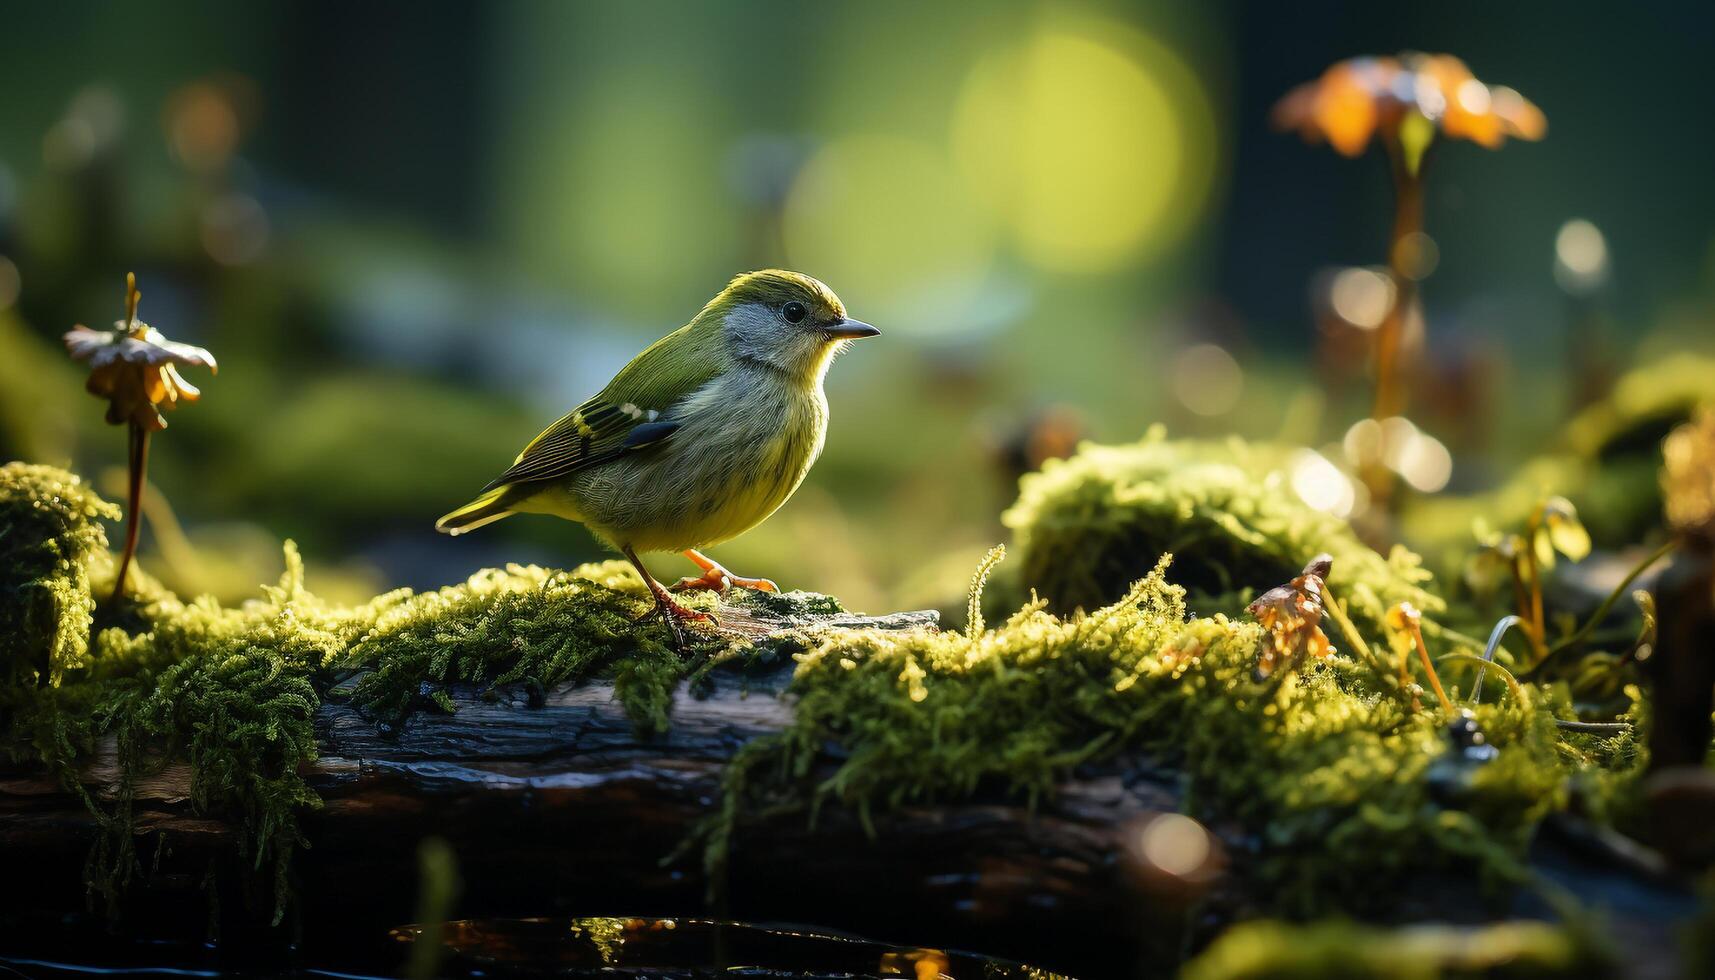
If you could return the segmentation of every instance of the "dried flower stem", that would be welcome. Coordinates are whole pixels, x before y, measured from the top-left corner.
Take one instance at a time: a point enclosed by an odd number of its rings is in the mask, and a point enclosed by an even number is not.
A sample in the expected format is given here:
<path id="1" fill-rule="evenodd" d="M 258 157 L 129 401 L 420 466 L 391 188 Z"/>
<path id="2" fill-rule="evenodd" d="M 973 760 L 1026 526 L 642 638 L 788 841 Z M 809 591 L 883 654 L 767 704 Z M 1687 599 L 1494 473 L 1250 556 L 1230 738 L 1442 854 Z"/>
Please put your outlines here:
<path id="1" fill-rule="evenodd" d="M 129 567 L 133 560 L 140 532 L 142 509 L 142 491 L 145 478 L 150 432 L 133 420 L 127 423 L 128 437 L 128 475 L 127 520 L 125 542 L 113 590 L 108 602 L 116 604 L 123 595 Z M 135 274 L 127 272 L 125 301 L 127 330 L 135 328 L 141 292 L 136 288 Z"/>
<path id="2" fill-rule="evenodd" d="M 127 574 L 137 546 L 142 515 L 142 493 L 147 463 L 150 431 L 132 421 L 128 426 L 128 489 L 127 520 L 125 542 L 110 602 L 116 603 L 124 593 Z"/>
<path id="3" fill-rule="evenodd" d="M 1529 607 L 1520 611 L 1525 614 L 1526 633 L 1532 646 L 1533 660 L 1539 661 L 1547 655 L 1546 628 L 1543 602 L 1540 567 L 1534 548 L 1535 526 L 1534 518 L 1531 531 L 1527 538 L 1527 546 L 1524 550 L 1523 559 L 1525 571 L 1525 580 L 1529 597 Z"/>
<path id="4" fill-rule="evenodd" d="M 1377 421 L 1401 414 L 1406 407 L 1407 395 L 1399 376 L 1398 363 L 1408 318 L 1414 314 L 1418 300 L 1417 281 L 1413 270 L 1406 267 L 1407 248 L 1405 242 L 1423 231 L 1423 182 L 1420 168 L 1415 171 L 1407 164 L 1398 136 L 1394 135 L 1386 141 L 1394 187 L 1395 215 L 1389 242 L 1388 267 L 1395 286 L 1395 302 L 1379 328 L 1376 343 L 1376 389 L 1372 417 Z"/>
<path id="5" fill-rule="evenodd" d="M 1424 667 L 1432 689 L 1444 710 L 1450 714 L 1454 713 L 1455 708 L 1445 692 L 1426 647 L 1418 622 L 1414 618 L 1407 621 L 1407 631 L 1412 640 Z"/>

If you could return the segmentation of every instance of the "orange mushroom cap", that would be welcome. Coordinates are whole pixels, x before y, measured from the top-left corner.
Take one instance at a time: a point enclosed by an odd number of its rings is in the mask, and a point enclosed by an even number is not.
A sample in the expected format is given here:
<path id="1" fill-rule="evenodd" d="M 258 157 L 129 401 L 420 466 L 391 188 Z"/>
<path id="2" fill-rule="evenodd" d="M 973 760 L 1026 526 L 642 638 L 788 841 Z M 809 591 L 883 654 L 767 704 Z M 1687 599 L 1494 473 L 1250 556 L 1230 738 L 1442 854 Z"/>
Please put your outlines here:
<path id="1" fill-rule="evenodd" d="M 1395 132 L 1408 112 L 1416 112 L 1436 125 L 1440 133 L 1450 138 L 1469 140 L 1494 150 L 1508 137 L 1538 141 L 1546 135 L 1547 121 L 1543 112 L 1510 87 L 1485 85 L 1454 55 L 1409 52 L 1395 57 L 1358 57 L 1334 63 L 1319 78 L 1294 88 L 1275 105 L 1271 118 L 1278 129 L 1298 131 L 1309 142 L 1325 140 L 1338 152 L 1351 158 L 1361 154 L 1375 134 Z"/>

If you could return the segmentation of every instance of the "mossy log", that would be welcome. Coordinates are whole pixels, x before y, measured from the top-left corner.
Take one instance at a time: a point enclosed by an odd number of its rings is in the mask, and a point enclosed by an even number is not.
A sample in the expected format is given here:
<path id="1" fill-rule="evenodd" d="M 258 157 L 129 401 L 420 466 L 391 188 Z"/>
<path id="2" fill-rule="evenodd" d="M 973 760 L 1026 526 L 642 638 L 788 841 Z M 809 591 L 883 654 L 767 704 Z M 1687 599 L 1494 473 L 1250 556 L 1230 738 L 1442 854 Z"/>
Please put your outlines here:
<path id="1" fill-rule="evenodd" d="M 642 735 L 607 680 L 554 688 L 453 686 L 454 713 L 416 712 L 390 730 L 332 693 L 316 712 L 318 756 L 304 774 L 323 804 L 302 819 L 307 840 L 292 866 L 293 903 L 286 930 L 267 930 L 268 896 L 245 894 L 236 826 L 192 812 L 190 767 L 176 762 L 132 781 L 137 852 L 150 871 L 127 892 L 121 918 L 126 933 L 196 942 L 217 913 L 222 934 L 265 944 L 300 935 L 312 950 L 349 936 L 378 936 L 416 915 L 419 841 L 434 835 L 452 844 L 464 883 L 460 916 L 636 914 L 708 915 L 710 889 L 700 850 L 684 847 L 718 804 L 725 764 L 748 741 L 790 725 L 792 705 L 776 696 L 791 677 L 789 659 L 770 673 L 713 671 L 705 691 L 676 690 L 670 731 Z M 906 808 L 875 820 L 873 836 L 853 813 L 831 809 L 812 823 L 801 810 L 745 823 L 715 903 L 734 918 L 816 923 L 921 945 L 965 946 L 993 953 L 1043 957 L 1071 967 L 1129 962 L 1143 926 L 1141 908 L 1117 858 L 1122 830 L 1141 816 L 1178 807 L 1173 775 L 1128 763 L 1082 774 L 1037 808 L 999 793 L 960 805 Z M 9 880 L 36 882 L 36 889 L 5 889 L 0 918 L 49 923 L 86 905 L 75 871 L 99 831 L 88 808 L 47 774 L 0 768 L 0 842 Z M 122 782 L 111 743 L 83 769 L 96 796 L 112 798 Z M 904 628 L 934 622 L 933 612 L 846 618 L 840 625 Z"/>
<path id="2" fill-rule="evenodd" d="M 1218 826 L 1206 875 L 1159 875 L 1135 847 L 1143 828 L 1158 814 L 1182 809 L 1180 774 L 1135 753 L 1080 768 L 1035 806 L 996 789 L 957 803 L 899 808 L 866 823 L 850 810 L 830 806 L 813 820 L 801 809 L 753 816 L 742 824 L 711 910 L 701 851 L 683 848 L 720 804 L 725 767 L 744 744 L 788 727 L 794 706 L 780 697 L 793 669 L 789 660 L 768 673 L 715 670 L 695 695 L 682 684 L 674 694 L 671 730 L 650 736 L 640 732 L 606 680 L 554 688 L 454 686 L 452 713 L 415 712 L 394 728 L 378 725 L 333 691 L 315 714 L 319 756 L 304 773 L 323 804 L 302 821 L 308 841 L 291 867 L 293 901 L 286 930 L 268 929 L 269 896 L 246 894 L 235 826 L 192 813 L 189 768 L 174 763 L 133 781 L 138 852 L 151 871 L 127 893 L 122 919 L 126 933 L 195 942 L 216 922 L 228 944 L 282 950 L 295 938 L 299 961 L 321 965 L 352 937 L 371 939 L 417 916 L 419 841 L 443 837 L 457 855 L 464 889 L 455 914 L 466 917 L 593 915 L 726 916 L 743 920 L 807 922 L 913 945 L 980 949 L 1086 977 L 1155 973 L 1266 898 L 1246 892 L 1244 838 Z M 85 906 L 73 872 L 99 831 L 86 807 L 49 776 L 0 769 L 0 842 L 9 881 L 32 884 L 0 891 L 0 922 L 49 924 Z M 1549 822 L 1532 852 L 1535 869 L 1589 900 L 1615 896 L 1606 912 L 1642 972 L 1672 955 L 1671 930 L 1696 904 L 1684 886 L 1563 822 Z M 1544 909 L 1486 907 L 1469 880 L 1424 881 L 1422 899 L 1407 917 L 1468 922 Z M 115 754 L 104 750 L 84 767 L 85 782 L 100 796 L 121 786 Z M 910 627 L 934 616 L 908 613 L 853 624 Z"/>

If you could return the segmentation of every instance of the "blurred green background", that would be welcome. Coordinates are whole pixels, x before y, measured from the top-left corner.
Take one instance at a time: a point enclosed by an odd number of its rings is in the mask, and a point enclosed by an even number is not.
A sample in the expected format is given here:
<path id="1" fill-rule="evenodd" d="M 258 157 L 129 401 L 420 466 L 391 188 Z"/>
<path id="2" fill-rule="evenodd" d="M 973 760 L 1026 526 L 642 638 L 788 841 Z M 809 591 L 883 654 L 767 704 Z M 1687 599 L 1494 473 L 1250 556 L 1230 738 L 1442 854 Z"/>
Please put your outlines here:
<path id="1" fill-rule="evenodd" d="M 143 319 L 220 357 L 219 377 L 186 373 L 206 394 L 154 443 L 151 477 L 166 499 L 150 510 L 142 563 L 182 590 L 240 597 L 279 567 L 279 538 L 296 538 L 311 559 L 312 586 L 338 594 L 445 583 L 505 560 L 570 565 L 600 552 L 580 527 L 522 516 L 455 540 L 430 527 L 507 464 L 519 447 L 744 269 L 785 265 L 822 278 L 886 337 L 855 348 L 829 376 L 832 422 L 825 456 L 787 508 L 716 555 L 739 572 L 837 594 L 859 610 L 945 602 L 994 540 L 1018 475 L 1082 437 L 1132 439 L 1158 421 L 1175 434 L 1287 438 L 1339 459 L 1343 435 L 1367 411 L 1370 383 L 1344 313 L 1387 247 L 1390 189 L 1376 152 L 1352 161 L 1268 128 L 1271 103 L 1339 58 L 1411 48 L 1461 55 L 1481 80 L 1516 87 L 1550 118 L 1545 142 L 1443 146 L 1429 176 L 1427 227 L 1437 246 L 1412 414 L 1430 462 L 1408 478 L 1420 495 L 1469 495 L 1500 483 L 1628 365 L 1715 343 L 1715 184 L 1710 178 L 1715 90 L 1704 78 L 1715 10 L 1683 4 L 1631 10 L 1595 3 L 1317 5 L 992 2 L 979 7 L 874 0 L 861 3 L 62 3 L 13 7 L 0 34 L 0 457 L 74 465 L 117 498 L 124 432 L 107 426 L 56 338 L 75 322 L 104 327 L 121 315 L 124 272 L 139 273 Z M 651 566 L 670 581 L 684 562 L 658 555 Z"/>

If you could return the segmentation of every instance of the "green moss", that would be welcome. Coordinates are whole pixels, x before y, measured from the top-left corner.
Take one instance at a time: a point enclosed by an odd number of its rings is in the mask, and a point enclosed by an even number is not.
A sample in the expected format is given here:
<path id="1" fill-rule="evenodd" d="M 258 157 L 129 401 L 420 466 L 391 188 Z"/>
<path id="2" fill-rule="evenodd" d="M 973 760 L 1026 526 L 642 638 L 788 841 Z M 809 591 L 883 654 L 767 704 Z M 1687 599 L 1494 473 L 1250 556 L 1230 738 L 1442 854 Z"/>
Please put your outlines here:
<path id="1" fill-rule="evenodd" d="M 560 573 L 528 565 L 480 571 L 463 584 L 424 594 L 397 593 L 379 598 L 354 613 L 364 629 L 344 653 L 341 668 L 363 672 L 351 695 L 355 705 L 384 722 L 395 722 L 433 698 L 451 683 L 491 685 L 519 682 L 550 686 L 587 677 L 611 667 L 617 671 L 616 687 L 632 718 L 644 729 L 665 729 L 671 689 L 683 672 L 683 661 L 656 629 L 637 629 L 635 622 L 650 609 L 635 573 L 624 562 L 607 562 Z"/>
<path id="2" fill-rule="evenodd" d="M 1176 554 L 1172 581 L 1186 587 L 1196 611 L 1236 614 L 1254 594 L 1289 580 L 1317 553 L 1331 553 L 1340 583 L 1338 593 L 1361 628 L 1378 633 L 1387 608 L 1410 600 L 1432 620 L 1446 605 L 1429 590 L 1430 577 L 1414 554 L 1398 547 L 1386 559 L 1359 541 L 1345 521 L 1306 506 L 1291 489 L 1285 468 L 1292 453 L 1283 447 L 1251 445 L 1235 439 L 1222 442 L 1170 441 L 1158 428 L 1137 443 L 1113 446 L 1086 444 L 1071 459 L 1050 462 L 1021 481 L 1021 496 L 1002 518 L 1014 533 L 1021 586 L 1045 598 L 1054 610 L 1091 609 L 1114 601 L 1163 554 Z"/>
<path id="3" fill-rule="evenodd" d="M 386 723 L 427 705 L 450 711 L 449 685 L 516 683 L 544 686 L 602 675 L 614 677 L 619 696 L 642 728 L 665 727 L 671 691 L 689 664 L 669 647 L 659 622 L 636 623 L 652 606 L 630 566 L 613 561 L 559 573 L 524 565 L 480 572 L 461 585 L 419 595 L 403 589 L 352 607 L 325 602 L 305 589 L 303 564 L 289 544 L 281 582 L 235 609 L 206 598 L 186 603 L 139 574 L 125 603 L 107 614 L 115 624 L 89 635 L 94 598 L 111 589 L 112 563 L 97 519 L 118 515 L 64 471 L 13 464 L 0 469 L 0 618 L 7 684 L 0 688 L 0 750 L 41 761 L 87 801 L 106 829 L 93 856 L 91 886 L 111 894 L 137 871 L 130 819 L 131 779 L 166 756 L 190 763 L 194 808 L 239 819 L 243 850 L 257 867 L 270 871 L 283 909 L 286 864 L 301 841 L 297 816 L 318 803 L 300 772 L 316 755 L 313 719 L 323 696 L 341 678 L 355 678 L 350 694 L 359 707 Z M 82 788 L 78 768 L 108 739 L 117 747 L 122 777 L 115 806 L 99 806 Z M 39 687 L 36 677 L 49 670 L 56 685 Z M 723 645 L 709 638 L 702 653 Z"/>
<path id="4" fill-rule="evenodd" d="M 1304 927 L 1260 920 L 1232 928 L 1182 970 L 1181 980 L 1323 980 L 1327 978 L 1390 980 L 1436 980 L 1440 978 L 1581 978 L 1613 975 L 1615 965 L 1579 932 L 1538 922 L 1506 922 L 1480 928 L 1420 926 L 1389 930 L 1372 929 L 1334 920 Z"/>
<path id="5" fill-rule="evenodd" d="M 117 520 L 118 509 L 99 498 L 76 477 L 52 468 L 13 462 L 0 467 L 0 682 L 9 685 L 46 683 L 58 685 L 66 672 L 88 664 L 88 636 L 95 604 L 90 585 L 90 559 L 106 553 L 106 536 L 97 519 Z"/>
<path id="6" fill-rule="evenodd" d="M 1565 802 L 1567 778 L 1599 761 L 1564 750 L 1545 693 L 1525 685 L 1517 698 L 1477 708 L 1477 721 L 1500 754 L 1490 762 L 1470 762 L 1459 756 L 1436 713 L 1410 711 L 1384 678 L 1341 656 L 1278 683 L 1259 685 L 1251 679 L 1260 629 L 1223 616 L 1189 618 L 1185 589 L 1170 583 L 1166 558 L 1116 603 L 1062 619 L 1034 602 L 991 631 L 833 632 L 802 656 L 788 691 L 796 700 L 794 725 L 776 738 L 751 743 L 729 771 L 729 808 L 713 829 L 712 863 L 717 870 L 741 807 L 849 804 L 867 820 L 873 809 L 965 797 L 986 786 L 1038 799 L 1079 764 L 1126 751 L 1150 751 L 1184 771 L 1192 814 L 1241 832 L 1250 842 L 1245 868 L 1276 913 L 1298 915 L 1381 905 L 1389 893 L 1405 901 L 1428 872 L 1479 879 L 1501 888 L 1521 882 L 1523 849 L 1537 820 Z M 830 758 L 840 760 L 830 776 L 817 768 Z"/>

